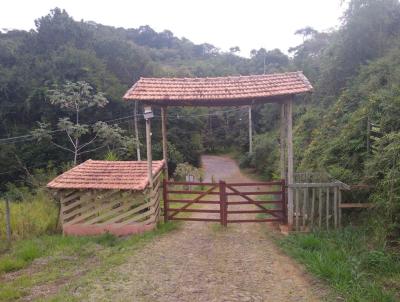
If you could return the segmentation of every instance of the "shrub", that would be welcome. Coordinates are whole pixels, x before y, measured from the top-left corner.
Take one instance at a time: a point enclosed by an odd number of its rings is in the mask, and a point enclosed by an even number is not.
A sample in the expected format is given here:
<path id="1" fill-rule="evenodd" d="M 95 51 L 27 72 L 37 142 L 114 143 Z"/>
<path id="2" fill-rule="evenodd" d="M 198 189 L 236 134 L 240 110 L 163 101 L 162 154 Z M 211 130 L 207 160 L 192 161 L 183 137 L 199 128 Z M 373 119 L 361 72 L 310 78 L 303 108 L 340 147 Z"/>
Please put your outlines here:
<path id="1" fill-rule="evenodd" d="M 251 164 L 253 160 L 253 156 L 249 153 L 246 153 L 242 155 L 239 160 L 239 166 L 242 168 L 247 168 L 251 167 Z"/>
<path id="2" fill-rule="evenodd" d="M 175 177 L 180 180 L 186 180 L 186 176 L 190 175 L 194 177 L 195 180 L 201 181 L 203 178 L 203 173 L 202 169 L 197 168 L 193 166 L 186 162 L 184 163 L 182 163 L 178 164 L 174 174 Z"/>

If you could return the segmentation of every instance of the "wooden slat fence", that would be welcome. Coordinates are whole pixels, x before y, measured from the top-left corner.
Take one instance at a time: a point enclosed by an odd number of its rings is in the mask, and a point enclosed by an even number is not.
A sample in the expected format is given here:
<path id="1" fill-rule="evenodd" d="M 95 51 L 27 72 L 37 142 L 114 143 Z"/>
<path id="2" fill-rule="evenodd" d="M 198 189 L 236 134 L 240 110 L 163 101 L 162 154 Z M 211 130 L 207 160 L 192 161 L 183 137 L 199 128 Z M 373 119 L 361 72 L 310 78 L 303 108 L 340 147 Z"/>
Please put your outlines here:
<path id="1" fill-rule="evenodd" d="M 294 231 L 308 231 L 317 228 L 329 230 L 340 227 L 341 223 L 342 195 L 342 191 L 351 189 L 348 185 L 333 179 L 327 174 L 322 172 L 314 173 L 297 173 L 295 176 L 295 183 L 288 186 L 288 190 L 293 190 L 294 204 L 293 219 L 294 223 L 293 227 Z"/>
<path id="2" fill-rule="evenodd" d="M 56 193 L 60 198 L 61 205 L 60 214 L 60 218 L 63 228 L 72 225 L 81 225 L 88 226 L 92 225 L 103 226 L 113 224 L 121 226 L 133 224 L 138 225 L 147 225 L 156 223 L 160 217 L 161 181 L 161 172 L 154 177 L 153 188 L 148 187 L 143 191 L 119 190 L 60 190 Z"/>

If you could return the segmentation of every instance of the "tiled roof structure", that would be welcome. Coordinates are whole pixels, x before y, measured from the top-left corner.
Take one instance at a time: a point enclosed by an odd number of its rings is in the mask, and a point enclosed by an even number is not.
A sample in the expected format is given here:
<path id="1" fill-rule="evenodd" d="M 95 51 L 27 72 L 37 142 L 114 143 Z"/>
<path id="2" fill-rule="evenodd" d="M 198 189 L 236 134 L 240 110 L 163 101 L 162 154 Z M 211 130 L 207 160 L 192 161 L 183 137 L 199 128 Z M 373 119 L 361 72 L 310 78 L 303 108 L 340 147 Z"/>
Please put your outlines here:
<path id="1" fill-rule="evenodd" d="M 75 167 L 60 175 L 46 185 L 48 188 L 59 189 L 110 189 L 133 190 L 144 190 L 149 182 L 147 174 L 147 161 L 112 161 L 88 160 L 83 163 Z M 164 160 L 152 162 L 153 175 L 155 175 L 164 167 Z"/>
<path id="2" fill-rule="evenodd" d="M 313 89 L 310 83 L 303 73 L 299 72 L 293 72 L 258 75 L 205 78 L 142 78 L 131 87 L 126 93 L 123 98 L 126 100 L 136 100 L 146 104 L 180 106 L 188 105 L 195 106 L 211 106 L 240 105 L 251 104 L 255 102 L 277 102 L 291 95 L 299 94 L 309 92 Z"/>

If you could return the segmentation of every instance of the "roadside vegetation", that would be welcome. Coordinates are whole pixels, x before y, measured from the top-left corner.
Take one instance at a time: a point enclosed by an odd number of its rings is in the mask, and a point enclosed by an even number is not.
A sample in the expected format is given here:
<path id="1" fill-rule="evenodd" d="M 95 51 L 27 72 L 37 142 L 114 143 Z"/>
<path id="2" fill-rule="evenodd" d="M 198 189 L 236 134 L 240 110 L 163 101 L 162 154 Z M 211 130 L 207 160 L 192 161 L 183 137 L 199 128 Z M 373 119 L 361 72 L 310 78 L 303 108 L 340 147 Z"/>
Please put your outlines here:
<path id="1" fill-rule="evenodd" d="M 394 302 L 400 300 L 400 250 L 388 247 L 382 242 L 371 242 L 371 232 L 365 228 L 347 227 L 341 230 L 325 232 L 316 232 L 308 234 L 296 234 L 276 239 L 284 251 L 304 265 L 309 272 L 323 280 L 334 289 L 334 293 L 347 302 L 365 301 Z"/>
<path id="2" fill-rule="evenodd" d="M 19 191 L 17 192 L 23 194 L 23 199 L 20 201 L 10 203 L 10 218 L 12 234 L 12 240 L 19 240 L 47 234 L 51 234 L 57 232 L 57 227 L 58 207 L 55 201 L 51 199 L 47 192 L 44 190 L 39 190 L 33 193 L 26 190 L 22 191 L 24 188 L 14 189 Z M 6 248 L 6 229 L 4 226 L 6 225 L 5 204 L 4 200 L 0 198 L 0 252 Z"/>

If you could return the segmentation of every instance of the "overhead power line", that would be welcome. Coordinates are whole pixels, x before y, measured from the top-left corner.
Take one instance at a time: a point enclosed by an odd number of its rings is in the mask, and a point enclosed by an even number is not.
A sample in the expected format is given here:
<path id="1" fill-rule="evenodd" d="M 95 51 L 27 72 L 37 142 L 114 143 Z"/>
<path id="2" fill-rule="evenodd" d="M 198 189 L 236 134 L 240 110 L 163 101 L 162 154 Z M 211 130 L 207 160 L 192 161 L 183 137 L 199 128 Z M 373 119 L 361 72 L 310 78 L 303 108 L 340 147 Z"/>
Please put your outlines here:
<path id="1" fill-rule="evenodd" d="M 224 110 L 220 110 L 212 113 L 198 114 L 183 114 L 169 115 L 166 117 L 170 120 L 177 120 L 186 118 L 191 117 L 191 118 L 196 117 L 200 117 L 217 116 L 226 113 L 240 111 L 244 108 L 234 108 L 236 109 Z M 30 133 L 25 135 L 17 136 L 5 138 L 0 139 L 0 145 L 3 145 L 23 142 L 30 141 L 36 139 Z M 104 121 L 106 123 L 110 123 L 118 121 L 120 122 L 114 124 L 120 124 L 126 122 L 126 120 L 134 117 L 134 115 L 130 115 L 118 118 Z M 54 133 L 66 131 L 61 129 L 55 129 L 48 132 L 50 133 Z M 143 114 L 138 114 L 136 118 L 144 119 Z M 161 118 L 161 115 L 154 115 L 155 118 Z M 88 126 L 92 126 L 96 123 L 93 123 Z"/>

